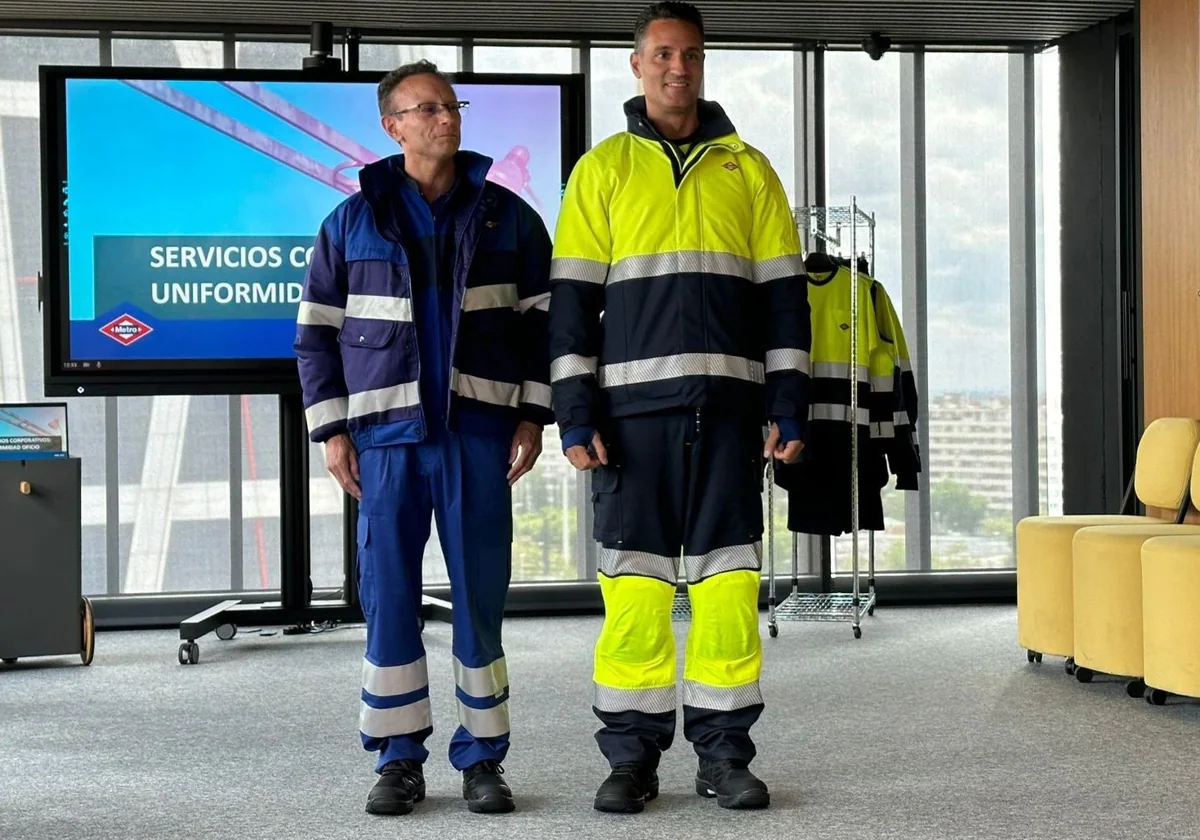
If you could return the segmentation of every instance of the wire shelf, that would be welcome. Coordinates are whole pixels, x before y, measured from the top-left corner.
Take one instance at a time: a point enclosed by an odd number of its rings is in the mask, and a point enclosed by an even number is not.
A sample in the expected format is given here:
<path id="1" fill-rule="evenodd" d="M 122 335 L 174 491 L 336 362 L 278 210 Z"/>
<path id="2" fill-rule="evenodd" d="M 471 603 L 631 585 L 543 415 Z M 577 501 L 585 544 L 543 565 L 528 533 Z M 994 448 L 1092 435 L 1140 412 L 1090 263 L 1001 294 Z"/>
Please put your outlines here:
<path id="1" fill-rule="evenodd" d="M 853 594 L 813 594 L 791 593 L 775 608 L 775 620 L 780 621 L 852 621 L 854 617 Z M 685 593 L 677 593 L 674 597 L 671 610 L 672 621 L 687 621 L 691 619 L 690 599 Z M 860 595 L 860 619 L 876 606 L 876 593 L 867 592 Z"/>
<path id="2" fill-rule="evenodd" d="M 854 617 L 854 595 L 839 593 L 820 594 L 791 593 L 776 607 L 775 618 L 780 621 L 852 621 Z M 866 592 L 859 595 L 859 617 L 863 616 L 875 607 L 876 597 L 873 592 Z"/>
<path id="3" fill-rule="evenodd" d="M 875 220 L 874 216 L 863 211 L 855 202 L 851 205 L 837 206 L 798 206 L 792 208 L 797 227 L 807 237 L 814 237 L 832 245 L 840 250 L 843 246 L 843 240 L 850 229 L 866 228 L 869 232 L 870 251 L 872 265 L 874 260 L 874 238 Z"/>
<path id="4" fill-rule="evenodd" d="M 856 223 L 861 226 L 874 227 L 875 222 L 874 217 L 856 206 L 797 206 L 792 209 L 798 222 L 820 226 L 830 225 L 839 226 L 846 226 Z"/>

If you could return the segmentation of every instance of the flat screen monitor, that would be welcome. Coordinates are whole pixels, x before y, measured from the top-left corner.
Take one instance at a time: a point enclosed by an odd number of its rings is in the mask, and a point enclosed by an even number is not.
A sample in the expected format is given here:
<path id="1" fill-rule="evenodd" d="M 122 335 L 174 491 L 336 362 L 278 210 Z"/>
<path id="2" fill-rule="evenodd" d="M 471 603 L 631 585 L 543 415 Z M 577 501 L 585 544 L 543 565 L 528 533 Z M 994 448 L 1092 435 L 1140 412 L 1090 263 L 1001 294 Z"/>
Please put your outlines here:
<path id="1" fill-rule="evenodd" d="M 376 89 L 383 73 L 314 74 L 303 71 L 197 71 L 168 69 L 43 67 L 41 72 L 44 215 L 44 276 L 42 280 L 47 396 L 193 393 L 296 393 L 299 387 L 293 346 L 296 315 L 308 261 L 321 221 L 342 201 L 357 192 L 360 167 L 401 151 L 381 128 Z M 488 179 L 521 195 L 540 214 L 552 236 L 568 172 L 583 152 L 583 88 L 581 76 L 452 75 L 458 97 L 470 103 L 462 119 L 462 147 L 494 159 Z"/>

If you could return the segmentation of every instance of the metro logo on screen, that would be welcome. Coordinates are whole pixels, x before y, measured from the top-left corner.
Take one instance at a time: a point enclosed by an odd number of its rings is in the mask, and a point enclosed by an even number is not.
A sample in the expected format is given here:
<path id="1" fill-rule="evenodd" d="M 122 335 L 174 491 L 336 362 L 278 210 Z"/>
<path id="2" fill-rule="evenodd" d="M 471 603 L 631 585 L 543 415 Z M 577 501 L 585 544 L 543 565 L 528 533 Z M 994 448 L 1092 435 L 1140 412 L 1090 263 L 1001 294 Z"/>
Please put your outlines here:
<path id="1" fill-rule="evenodd" d="M 144 337 L 154 330 L 150 326 L 129 315 L 122 315 L 99 329 L 102 333 L 125 346 L 129 345 Z"/>

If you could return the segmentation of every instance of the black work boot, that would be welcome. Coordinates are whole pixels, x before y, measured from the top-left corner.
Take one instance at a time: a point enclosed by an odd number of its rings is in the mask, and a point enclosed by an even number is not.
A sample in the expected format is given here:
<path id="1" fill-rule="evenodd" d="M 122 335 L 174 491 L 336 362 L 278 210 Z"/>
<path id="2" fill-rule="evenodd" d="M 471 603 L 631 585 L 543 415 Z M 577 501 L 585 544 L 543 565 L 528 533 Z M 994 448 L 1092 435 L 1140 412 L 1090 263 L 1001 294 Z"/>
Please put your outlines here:
<path id="1" fill-rule="evenodd" d="M 740 809 L 765 808 L 769 806 L 769 793 L 766 785 L 749 770 L 745 761 L 720 760 L 716 761 L 700 760 L 696 783 L 696 792 L 706 798 L 716 797 L 718 806 L 723 808 Z"/>
<path id="2" fill-rule="evenodd" d="M 366 809 L 368 813 L 383 815 L 404 815 L 411 812 L 415 803 L 420 802 L 425 798 L 426 790 L 422 767 L 419 763 L 411 760 L 402 760 L 389 763 L 381 771 L 380 778 L 368 794 Z"/>
<path id="3" fill-rule="evenodd" d="M 504 771 L 498 761 L 487 760 L 475 764 L 463 771 L 463 797 L 467 800 L 469 811 L 477 813 L 504 813 L 513 811 L 515 807 L 511 790 L 501 777 Z"/>
<path id="4" fill-rule="evenodd" d="M 643 811 L 645 802 L 655 799 L 659 792 L 659 781 L 656 771 L 642 764 L 631 763 L 614 766 L 610 774 L 598 789 L 594 801 L 594 810 L 616 813 L 638 813 Z"/>

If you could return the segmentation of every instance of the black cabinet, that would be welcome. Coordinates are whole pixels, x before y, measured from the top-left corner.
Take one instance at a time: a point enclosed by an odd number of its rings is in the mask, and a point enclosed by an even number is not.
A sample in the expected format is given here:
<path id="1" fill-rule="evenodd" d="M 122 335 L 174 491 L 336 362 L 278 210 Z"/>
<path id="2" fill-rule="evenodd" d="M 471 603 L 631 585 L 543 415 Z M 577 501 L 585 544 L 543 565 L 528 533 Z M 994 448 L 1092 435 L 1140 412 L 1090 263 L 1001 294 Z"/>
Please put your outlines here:
<path id="1" fill-rule="evenodd" d="M 94 649 L 94 624 L 90 603 L 82 596 L 81 559 L 81 468 L 79 458 L 0 461 L 0 660 L 7 663 L 23 657 L 79 655 L 84 665 L 90 664 Z"/>

